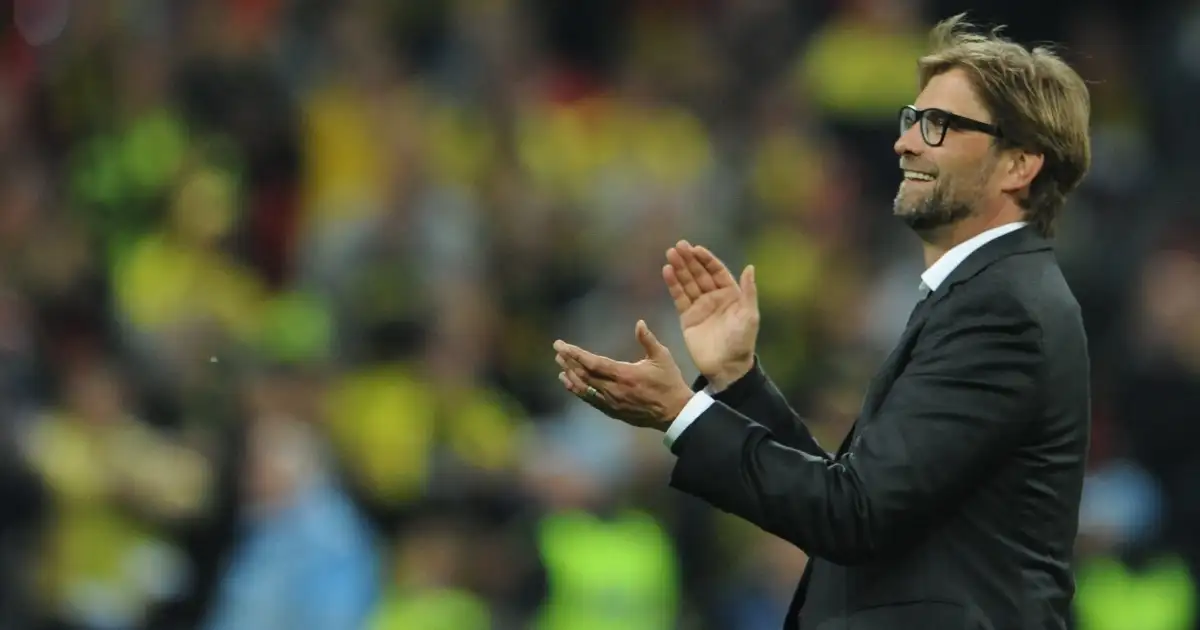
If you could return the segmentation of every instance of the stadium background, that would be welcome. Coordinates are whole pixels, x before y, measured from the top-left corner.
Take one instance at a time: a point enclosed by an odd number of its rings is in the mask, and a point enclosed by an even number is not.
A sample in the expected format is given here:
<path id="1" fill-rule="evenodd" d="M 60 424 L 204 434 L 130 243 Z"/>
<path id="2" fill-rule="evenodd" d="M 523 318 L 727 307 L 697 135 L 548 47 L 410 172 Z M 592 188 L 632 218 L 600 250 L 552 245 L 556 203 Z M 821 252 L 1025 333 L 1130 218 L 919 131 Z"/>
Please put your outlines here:
<path id="1" fill-rule="evenodd" d="M 636 432 L 600 417 L 559 390 L 550 344 L 558 336 L 610 355 L 634 359 L 633 323 L 643 316 L 680 357 L 686 356 L 658 271 L 665 248 L 680 237 L 707 244 L 733 266 L 756 262 L 764 314 L 762 361 L 831 449 L 854 418 L 864 380 L 895 338 L 916 298 L 920 256 L 915 238 L 888 216 L 897 180 L 894 112 L 914 98 L 915 62 L 931 22 L 967 7 L 952 0 L 209 0 L 6 0 L 0 23 L 0 627 L 7 629 L 297 629 L 775 630 L 805 559 L 801 552 L 665 488 L 671 462 L 657 434 Z M 1059 255 L 1085 311 L 1093 357 L 1094 441 L 1081 527 L 1078 622 L 1080 630 L 1190 630 L 1197 627 L 1195 570 L 1200 568 L 1200 145 L 1200 2 L 987 1 L 970 3 L 977 21 L 1006 23 L 1015 39 L 1056 41 L 1092 86 L 1094 168 L 1060 225 Z"/>

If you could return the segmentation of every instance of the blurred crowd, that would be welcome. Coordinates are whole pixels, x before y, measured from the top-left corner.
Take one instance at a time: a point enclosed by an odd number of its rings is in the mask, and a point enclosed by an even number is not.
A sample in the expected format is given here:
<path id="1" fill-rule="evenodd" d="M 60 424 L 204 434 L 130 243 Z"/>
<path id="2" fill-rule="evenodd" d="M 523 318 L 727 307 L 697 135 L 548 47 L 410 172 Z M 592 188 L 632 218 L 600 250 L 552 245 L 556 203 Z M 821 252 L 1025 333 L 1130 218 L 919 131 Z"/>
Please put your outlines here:
<path id="1" fill-rule="evenodd" d="M 967 6 L 940 0 L 4 0 L 0 34 L 0 628 L 19 630 L 487 630 L 776 630 L 806 559 L 801 551 L 666 488 L 672 460 L 656 432 L 638 432 L 602 417 L 561 390 L 550 344 L 559 337 L 612 357 L 637 359 L 633 323 L 643 317 L 680 359 L 687 356 L 659 272 L 665 249 L 682 237 L 708 246 L 735 268 L 756 263 L 763 315 L 761 361 L 831 451 L 855 418 L 865 380 L 897 337 L 917 296 L 921 258 L 917 239 L 889 216 L 897 182 L 895 112 L 915 97 L 915 64 L 930 24 Z M 1092 86 L 1094 167 L 1059 228 L 1058 255 L 1083 306 L 1091 344 L 1094 420 L 1091 466 L 1081 521 L 1076 624 L 1080 630 L 1194 630 L 1200 570 L 1200 161 L 1200 2 L 972 2 L 973 15 L 1024 41 L 1054 40 Z"/>

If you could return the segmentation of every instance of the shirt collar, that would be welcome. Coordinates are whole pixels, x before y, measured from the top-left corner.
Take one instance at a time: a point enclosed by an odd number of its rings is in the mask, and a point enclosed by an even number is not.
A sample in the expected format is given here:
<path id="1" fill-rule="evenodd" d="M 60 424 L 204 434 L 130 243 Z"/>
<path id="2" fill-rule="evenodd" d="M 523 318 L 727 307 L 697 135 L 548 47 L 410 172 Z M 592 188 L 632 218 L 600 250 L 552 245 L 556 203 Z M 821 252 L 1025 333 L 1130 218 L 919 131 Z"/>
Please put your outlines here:
<path id="1" fill-rule="evenodd" d="M 987 230 L 959 244 L 948 251 L 921 274 L 921 289 L 923 294 L 927 294 L 936 290 L 957 267 L 973 253 L 987 243 L 1025 226 L 1027 222 L 1014 222 Z"/>

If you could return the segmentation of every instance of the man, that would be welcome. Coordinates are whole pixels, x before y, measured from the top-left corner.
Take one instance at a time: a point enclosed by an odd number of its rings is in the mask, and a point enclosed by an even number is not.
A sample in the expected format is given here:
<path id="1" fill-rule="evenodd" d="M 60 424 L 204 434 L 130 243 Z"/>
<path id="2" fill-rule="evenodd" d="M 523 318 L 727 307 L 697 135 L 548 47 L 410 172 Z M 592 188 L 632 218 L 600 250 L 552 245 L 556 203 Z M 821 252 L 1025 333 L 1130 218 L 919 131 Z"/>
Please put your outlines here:
<path id="1" fill-rule="evenodd" d="M 753 267 L 744 270 L 739 284 L 710 251 L 682 242 L 670 250 L 663 274 L 681 317 L 688 351 L 703 377 L 693 393 L 667 351 L 640 321 L 636 332 L 648 356 L 637 364 L 612 361 L 560 341 L 555 345 L 565 387 L 615 419 L 666 431 L 666 441 L 678 458 L 671 485 L 794 543 L 811 556 L 784 625 L 802 630 L 939 629 L 1064 629 L 1074 588 L 1070 566 L 1089 434 L 1089 364 L 1079 308 L 1060 272 L 1048 240 L 1068 193 L 1076 187 L 1089 167 L 1089 99 L 1085 83 L 1068 66 L 1045 49 L 1028 50 L 993 33 L 975 35 L 959 15 L 934 27 L 931 52 L 919 61 L 919 97 L 900 113 L 901 136 L 895 144 L 904 176 L 893 211 L 922 238 L 927 266 L 920 284 L 924 293 L 896 347 L 869 384 L 856 426 L 834 455 L 822 450 L 758 364 L 754 352 L 758 320 Z"/>

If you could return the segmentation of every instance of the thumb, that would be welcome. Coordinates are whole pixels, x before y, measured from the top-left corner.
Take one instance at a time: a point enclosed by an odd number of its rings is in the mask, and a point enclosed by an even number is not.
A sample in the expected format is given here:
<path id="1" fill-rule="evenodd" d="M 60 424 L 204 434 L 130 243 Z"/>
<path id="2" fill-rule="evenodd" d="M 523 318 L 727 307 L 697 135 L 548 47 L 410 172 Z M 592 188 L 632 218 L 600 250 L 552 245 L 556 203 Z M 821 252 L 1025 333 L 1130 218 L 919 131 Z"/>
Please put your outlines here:
<path id="1" fill-rule="evenodd" d="M 755 269 L 753 265 L 749 265 L 742 271 L 740 282 L 740 287 L 744 298 L 748 303 L 748 305 L 757 308 L 757 287 L 755 277 Z"/>
<path id="2" fill-rule="evenodd" d="M 650 330 L 644 320 L 639 320 L 636 326 L 635 333 L 639 342 L 644 349 L 648 358 L 654 360 L 669 356 L 669 352 L 666 347 L 661 344 Z"/>

